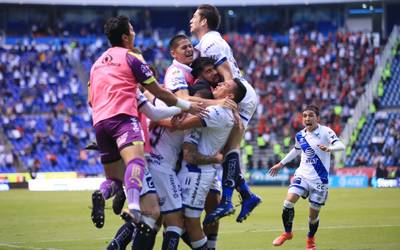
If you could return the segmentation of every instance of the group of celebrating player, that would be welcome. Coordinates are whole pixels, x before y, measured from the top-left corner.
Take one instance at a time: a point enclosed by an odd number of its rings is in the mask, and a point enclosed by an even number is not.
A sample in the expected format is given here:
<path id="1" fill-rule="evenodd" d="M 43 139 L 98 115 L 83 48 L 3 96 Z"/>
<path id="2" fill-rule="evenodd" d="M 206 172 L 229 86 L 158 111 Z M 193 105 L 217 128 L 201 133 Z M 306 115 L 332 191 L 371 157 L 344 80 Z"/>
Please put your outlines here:
<path id="1" fill-rule="evenodd" d="M 180 238 L 193 249 L 216 249 L 219 219 L 235 212 L 231 199 L 234 188 L 239 192 L 242 202 L 241 210 L 236 220 L 242 223 L 262 200 L 251 192 L 240 170 L 240 144 L 245 130 L 257 106 L 257 93 L 241 74 L 228 44 L 217 31 L 220 23 L 219 11 L 212 5 L 199 5 L 190 22 L 190 31 L 199 41 L 195 48 L 186 35 L 177 35 L 170 40 L 169 47 L 173 62 L 166 72 L 163 89 L 158 83 L 153 72 L 134 45 L 135 32 L 127 16 L 111 17 L 104 26 L 111 47 L 98 58 L 91 68 L 89 86 L 89 102 L 93 111 L 93 122 L 98 148 L 104 168 L 106 179 L 92 195 L 92 222 L 99 228 L 104 227 L 104 201 L 114 196 L 113 211 L 120 215 L 126 198 L 129 207 L 122 214 L 126 221 L 119 229 L 106 249 L 124 249 L 132 240 L 132 249 L 148 250 L 153 248 L 157 231 L 164 225 L 162 249 L 177 249 Z M 318 227 L 318 210 L 326 201 L 330 151 L 345 148 L 331 129 L 318 124 L 318 107 L 310 106 L 303 111 L 303 120 L 306 128 L 297 134 L 295 148 L 279 163 L 269 170 L 271 175 L 275 175 L 281 166 L 301 153 L 302 161 L 284 204 L 282 218 L 286 231 L 272 243 L 277 246 L 293 237 L 291 230 L 294 213 L 294 204 L 300 196 L 310 198 L 310 230 L 307 242 L 307 249 L 315 249 L 314 235 Z M 203 210 L 207 213 L 201 224 L 200 217 Z M 148 129 L 147 119 L 152 121 Z"/>

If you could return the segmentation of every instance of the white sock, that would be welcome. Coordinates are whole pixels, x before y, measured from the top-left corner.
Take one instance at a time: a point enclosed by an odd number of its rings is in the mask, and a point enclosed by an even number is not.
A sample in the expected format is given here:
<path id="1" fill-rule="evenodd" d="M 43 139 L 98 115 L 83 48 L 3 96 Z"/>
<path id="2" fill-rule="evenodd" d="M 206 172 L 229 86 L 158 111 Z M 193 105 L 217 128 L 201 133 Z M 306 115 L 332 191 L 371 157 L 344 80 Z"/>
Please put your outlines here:
<path id="1" fill-rule="evenodd" d="M 204 237 L 204 238 L 194 242 L 191 242 L 192 247 L 194 248 L 198 248 L 206 244 L 207 242 L 207 237 Z"/>
<path id="2" fill-rule="evenodd" d="M 295 203 L 285 200 L 283 205 L 284 207 L 289 209 L 294 207 Z"/>
<path id="3" fill-rule="evenodd" d="M 166 228 L 166 232 L 174 232 L 180 235 L 184 234 L 183 233 L 183 232 L 182 228 L 175 226 L 169 226 Z"/>

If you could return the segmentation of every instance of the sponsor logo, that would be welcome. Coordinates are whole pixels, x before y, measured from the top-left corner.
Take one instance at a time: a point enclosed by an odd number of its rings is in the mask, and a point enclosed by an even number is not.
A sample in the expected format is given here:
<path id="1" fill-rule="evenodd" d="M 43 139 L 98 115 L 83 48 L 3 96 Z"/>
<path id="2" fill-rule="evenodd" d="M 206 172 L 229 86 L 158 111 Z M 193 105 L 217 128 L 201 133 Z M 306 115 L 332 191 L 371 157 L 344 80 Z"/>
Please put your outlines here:
<path id="1" fill-rule="evenodd" d="M 110 64 L 112 62 L 113 58 L 111 55 L 107 54 L 103 57 L 103 58 L 101 62 L 103 64 Z"/>
<path id="2" fill-rule="evenodd" d="M 193 204 L 196 204 L 196 198 L 198 191 L 201 179 L 201 174 L 198 174 L 196 179 L 193 192 L 191 196 L 191 202 L 189 203 Z M 197 203 L 199 203 L 198 201 Z"/>
<path id="3" fill-rule="evenodd" d="M 297 177 L 293 179 L 293 184 L 299 184 L 300 186 L 301 182 L 301 178 L 299 177 Z"/>
<path id="4" fill-rule="evenodd" d="M 205 48 L 204 53 L 207 53 L 208 50 L 212 48 L 215 44 L 216 43 L 211 43 L 210 45 Z M 213 57 L 217 57 L 215 56 L 210 56 Z"/>
<path id="5" fill-rule="evenodd" d="M 315 151 L 310 147 L 308 147 L 304 152 L 308 158 L 311 158 L 315 156 Z"/>
<path id="6" fill-rule="evenodd" d="M 140 166 L 135 166 L 135 164 L 132 168 L 131 175 L 129 178 L 129 180 L 132 184 L 137 186 L 138 187 L 142 187 L 142 180 L 141 176 L 142 170 Z"/>
<path id="7" fill-rule="evenodd" d="M 138 122 L 135 118 L 131 118 L 132 131 L 133 130 L 135 132 L 139 132 L 141 131 L 140 126 Z"/>
<path id="8" fill-rule="evenodd" d="M 315 158 L 308 158 L 308 160 L 307 158 L 305 162 L 309 164 L 317 164 L 318 160 Z"/>
<path id="9" fill-rule="evenodd" d="M 153 74 L 149 67 L 147 65 L 143 64 L 141 66 L 141 70 L 143 74 L 147 77 L 149 77 L 153 76 Z"/>
<path id="10" fill-rule="evenodd" d="M 125 133 L 118 137 L 116 141 L 118 146 L 119 147 L 120 147 L 125 143 L 126 143 L 128 136 L 128 132 L 125 132 Z"/>
<path id="11" fill-rule="evenodd" d="M 171 186 L 173 194 L 174 195 L 172 195 L 174 199 L 177 199 L 179 196 L 179 191 L 178 193 L 179 187 L 178 188 L 175 182 L 175 178 L 174 180 L 173 175 L 169 175 L 169 179 Z"/>

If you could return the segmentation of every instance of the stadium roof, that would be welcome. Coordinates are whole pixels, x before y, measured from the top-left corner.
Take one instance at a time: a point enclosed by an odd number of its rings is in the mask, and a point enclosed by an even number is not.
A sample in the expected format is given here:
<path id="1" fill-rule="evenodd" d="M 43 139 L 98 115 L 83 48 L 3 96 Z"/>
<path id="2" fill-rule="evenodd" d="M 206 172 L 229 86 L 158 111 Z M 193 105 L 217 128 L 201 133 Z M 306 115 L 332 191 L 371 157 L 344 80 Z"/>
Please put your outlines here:
<path id="1" fill-rule="evenodd" d="M 371 2 L 371 0 L 359 1 L 361 0 L 213 0 L 193 0 L 189 1 L 185 0 L 153 0 L 149 1 L 129 0 L 118 0 L 114 1 L 104 0 L 1 0 L 1 3 L 18 4 L 64 5 L 80 5 L 87 6 L 85 5 L 106 6 L 140 6 L 144 7 L 153 6 L 174 7 L 187 6 L 196 6 L 201 4 L 208 3 L 220 6 L 239 6 L 262 5 L 295 5 L 302 4 L 306 5 L 313 4 L 344 3 L 363 2 Z"/>

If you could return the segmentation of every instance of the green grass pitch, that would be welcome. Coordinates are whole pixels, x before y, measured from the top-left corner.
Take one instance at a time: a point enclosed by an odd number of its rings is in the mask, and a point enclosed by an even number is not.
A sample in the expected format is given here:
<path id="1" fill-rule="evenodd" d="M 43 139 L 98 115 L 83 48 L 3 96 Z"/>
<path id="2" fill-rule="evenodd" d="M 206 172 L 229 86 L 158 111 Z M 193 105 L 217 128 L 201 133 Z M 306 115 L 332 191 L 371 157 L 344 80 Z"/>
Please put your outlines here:
<path id="1" fill-rule="evenodd" d="M 50 249 L 55 250 L 60 249 L 81 250 L 104 249 L 122 221 L 112 213 L 112 209 L 106 209 L 106 222 L 103 229 L 96 229 L 92 224 L 90 218 L 91 192 L 31 192 L 24 190 L 14 190 L 7 192 L 0 192 L 0 249 Z M 329 198 L 326 206 L 322 210 L 320 216 L 320 227 L 317 233 L 317 248 L 326 250 L 335 249 L 395 249 L 400 249 L 400 189 L 369 189 L 330 189 Z M 282 232 L 281 217 L 281 209 L 287 188 L 265 187 L 258 187 L 253 190 L 263 198 L 263 202 L 243 224 L 235 223 L 235 215 L 222 219 L 217 249 L 226 250 L 296 249 L 305 249 L 305 240 L 308 229 L 307 219 L 308 207 L 308 201 L 300 200 L 296 206 L 296 214 L 294 224 L 294 238 L 278 248 L 271 245 L 272 240 Z M 159 234 L 155 249 L 160 249 L 161 239 Z M 190 249 L 180 242 L 180 249 Z M 111 201 L 107 201 L 107 208 L 111 207 Z"/>

